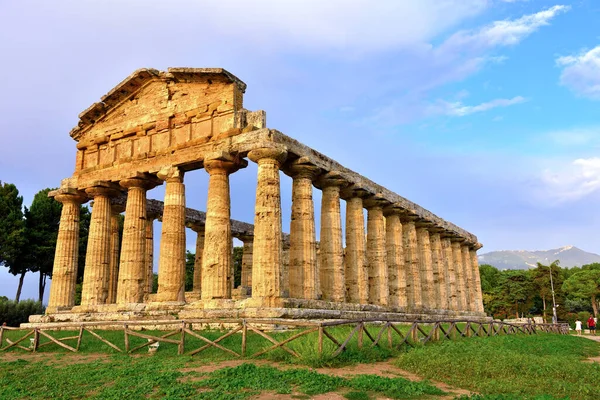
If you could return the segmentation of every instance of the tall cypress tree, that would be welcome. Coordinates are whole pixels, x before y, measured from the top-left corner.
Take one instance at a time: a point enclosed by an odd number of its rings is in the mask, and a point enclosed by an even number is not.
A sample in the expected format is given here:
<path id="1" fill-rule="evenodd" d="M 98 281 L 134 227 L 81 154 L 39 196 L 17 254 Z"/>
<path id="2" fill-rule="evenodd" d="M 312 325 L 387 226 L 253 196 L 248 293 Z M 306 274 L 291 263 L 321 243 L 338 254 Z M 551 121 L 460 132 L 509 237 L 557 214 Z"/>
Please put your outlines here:
<path id="1" fill-rule="evenodd" d="M 25 223 L 22 208 L 23 198 L 19 194 L 18 190 L 14 184 L 4 183 L 0 182 L 0 264 L 8 268 L 10 273 L 14 275 L 20 275 L 19 283 L 15 300 L 18 302 L 19 300 L 24 278 L 29 266 L 26 248 L 27 241 L 25 231 Z"/>

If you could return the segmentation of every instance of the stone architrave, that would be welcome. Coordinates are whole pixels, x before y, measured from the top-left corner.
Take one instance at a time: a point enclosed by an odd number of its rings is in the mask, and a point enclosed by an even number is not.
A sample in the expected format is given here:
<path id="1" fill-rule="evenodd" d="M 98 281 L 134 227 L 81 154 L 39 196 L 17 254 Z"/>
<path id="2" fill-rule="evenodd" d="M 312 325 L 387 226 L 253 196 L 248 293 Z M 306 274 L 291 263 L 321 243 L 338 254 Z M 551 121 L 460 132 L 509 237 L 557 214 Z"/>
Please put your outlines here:
<path id="1" fill-rule="evenodd" d="M 58 233 L 53 268 L 52 281 L 47 312 L 55 312 L 60 309 L 73 308 L 75 300 L 75 289 L 77 276 L 79 241 L 79 229 L 80 207 L 83 202 L 87 201 L 86 195 L 73 189 L 68 192 L 61 193 L 60 191 L 52 192 L 55 200 L 63 204 Z"/>
<path id="2" fill-rule="evenodd" d="M 432 255 L 429 230 L 426 226 L 419 226 L 417 229 L 417 240 L 418 244 L 421 276 L 421 287 L 424 307 L 431 309 L 436 308 L 435 293 L 432 259 Z"/>
<path id="3" fill-rule="evenodd" d="M 286 172 L 293 178 L 292 193 L 292 206 L 290 228 L 289 273 L 289 296 L 293 298 L 316 299 L 318 294 L 316 260 L 316 239 L 313 196 L 313 182 L 320 169 L 300 158 L 294 161 L 286 168 Z"/>
<path id="4" fill-rule="evenodd" d="M 93 306 L 107 303 L 109 290 L 109 276 L 111 233 L 111 209 L 110 198 L 115 196 L 119 193 L 108 182 L 103 182 L 98 185 L 85 189 L 86 193 L 89 197 L 94 199 L 91 215 L 86 256 L 86 263 L 83 280 L 81 303 L 82 306 Z"/>
<path id="5" fill-rule="evenodd" d="M 118 279 L 119 260 L 120 250 L 119 219 L 120 213 L 124 211 L 123 207 L 115 205 L 111 205 L 110 249 L 110 256 L 108 284 L 108 297 L 106 303 L 111 304 L 115 303 L 116 299 Z"/>
<path id="6" fill-rule="evenodd" d="M 241 285 L 246 292 L 252 287 L 252 271 L 253 249 L 253 243 L 254 237 L 249 235 L 245 235 L 238 238 L 243 242 L 242 264 L 241 279 Z"/>
<path id="7" fill-rule="evenodd" d="M 471 258 L 469 250 L 469 246 L 466 244 L 461 245 L 461 254 L 463 270 L 463 274 L 465 283 L 465 289 L 466 307 L 464 307 L 464 311 L 475 311 L 474 287 L 473 280 L 473 274 L 471 264 Z"/>
<path id="8" fill-rule="evenodd" d="M 232 241 L 230 217 L 230 194 L 229 175 L 237 170 L 242 166 L 240 162 L 235 160 L 229 153 L 223 152 L 209 154 L 204 161 L 204 167 L 209 176 L 204 243 L 204 249 L 202 259 L 202 289 L 201 296 L 202 300 L 219 299 L 230 299 L 233 284 L 232 265 Z"/>
<path id="9" fill-rule="evenodd" d="M 158 172 L 158 177 L 166 182 L 164 208 L 162 219 L 162 229 L 160 247 L 158 273 L 158 289 L 156 298 L 157 302 L 185 302 L 185 271 L 186 253 L 185 216 L 185 194 L 184 173 L 179 167 L 168 167 Z"/>
<path id="10" fill-rule="evenodd" d="M 444 233 L 441 237 L 442 254 L 445 272 L 447 293 L 448 309 L 454 311 L 459 311 L 459 300 L 457 292 L 456 273 L 454 265 L 453 251 L 451 238 Z"/>
<path id="11" fill-rule="evenodd" d="M 446 279 L 446 268 L 442 246 L 442 242 L 439 229 L 431 231 L 430 236 L 434 277 L 434 281 L 436 296 L 436 308 L 442 310 L 449 310 L 448 299 L 448 295 Z"/>
<path id="12" fill-rule="evenodd" d="M 363 197 L 367 195 L 363 192 L 348 189 L 347 193 L 343 193 L 346 200 L 346 245 L 344 261 L 345 267 L 345 274 L 347 301 L 351 303 L 368 304 L 369 296 L 369 277 L 365 249 L 366 245 L 365 240 L 365 229 Z"/>
<path id="13" fill-rule="evenodd" d="M 456 285 L 457 305 L 458 311 L 467 311 L 467 303 L 465 281 L 463 265 L 462 266 L 461 239 L 454 239 L 451 246 L 452 250 L 453 262 L 454 266 L 454 270 L 456 278 Z"/>
<path id="14" fill-rule="evenodd" d="M 319 185 L 322 190 L 320 245 L 320 265 L 319 278 L 323 300 L 338 302 L 345 302 L 345 288 L 343 252 L 340 201 L 340 189 L 347 184 L 336 171 L 323 175 L 319 180 Z"/>
<path id="15" fill-rule="evenodd" d="M 201 294 L 202 286 L 202 262 L 203 256 L 205 235 L 204 226 L 198 225 L 194 225 L 190 228 L 197 234 L 196 241 L 193 277 L 193 292 Z"/>
<path id="16" fill-rule="evenodd" d="M 417 311 L 423 309 L 423 302 L 421 282 L 420 256 L 417 241 L 417 232 L 414 220 L 410 216 L 403 220 L 403 241 L 406 270 L 406 279 L 408 306 L 408 311 Z"/>
<path id="17" fill-rule="evenodd" d="M 146 191 L 156 186 L 160 182 L 149 176 L 132 178 L 120 181 L 120 185 L 128 189 L 123 232 L 117 293 L 117 304 L 123 306 L 130 303 L 142 303 L 147 290 L 146 283 L 147 279 L 146 246 Z"/>
<path id="18" fill-rule="evenodd" d="M 481 244 L 477 243 L 474 247 L 469 250 L 471 259 L 471 266 L 473 275 L 474 289 L 474 305 L 475 303 L 474 311 L 481 313 L 484 313 L 484 308 L 483 303 L 481 283 L 478 260 L 477 252 L 482 246 Z"/>
<path id="19" fill-rule="evenodd" d="M 154 214 L 147 213 L 146 228 L 146 245 L 145 250 L 146 254 L 145 259 L 146 268 L 147 272 L 145 285 L 146 287 L 146 293 L 149 294 L 153 292 L 154 276 L 154 221 L 158 216 Z"/>
<path id="20" fill-rule="evenodd" d="M 386 244 L 388 271 L 389 293 L 389 306 L 396 308 L 406 308 L 407 304 L 406 285 L 406 276 L 403 244 L 402 231 L 402 224 L 400 218 L 400 211 L 396 209 L 392 208 L 384 210 L 386 218 Z"/>
<path id="21" fill-rule="evenodd" d="M 248 158 L 258 164 L 258 172 L 256 196 L 252 269 L 252 298 L 272 299 L 281 298 L 283 294 L 282 279 L 282 229 L 280 183 L 280 168 L 287 156 L 286 148 L 266 147 L 253 150 L 248 153 Z"/>
<path id="22" fill-rule="evenodd" d="M 367 257 L 369 269 L 369 299 L 370 303 L 383 306 L 387 306 L 389 302 L 388 271 L 386 251 L 386 229 L 382 206 L 376 202 L 372 203 L 368 201 L 367 208 L 368 212 L 367 217 Z"/>

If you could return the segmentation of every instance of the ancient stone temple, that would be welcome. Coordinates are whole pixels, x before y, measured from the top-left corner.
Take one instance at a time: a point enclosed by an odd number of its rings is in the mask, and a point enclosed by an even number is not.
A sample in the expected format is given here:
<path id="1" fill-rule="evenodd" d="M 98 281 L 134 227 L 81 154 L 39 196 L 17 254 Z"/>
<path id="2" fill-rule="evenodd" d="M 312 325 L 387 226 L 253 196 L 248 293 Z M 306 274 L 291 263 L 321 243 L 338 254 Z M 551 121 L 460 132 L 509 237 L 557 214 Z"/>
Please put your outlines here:
<path id="1" fill-rule="evenodd" d="M 63 204 L 46 321 L 103 320 L 138 318 L 273 317 L 302 318 L 357 318 L 404 315 L 419 318 L 484 318 L 476 251 L 481 247 L 475 236 L 274 129 L 267 128 L 265 111 L 250 112 L 242 107 L 246 84 L 224 69 L 200 68 L 170 68 L 167 72 L 140 68 L 79 115 L 79 124 L 69 133 L 76 143 L 76 162 L 74 176 L 63 180 L 60 188 L 49 195 Z M 255 217 L 252 224 L 230 220 L 230 176 L 250 162 L 257 163 Z M 80 306 L 75 304 L 80 204 L 93 201 Z M 205 213 L 186 208 L 185 173 L 204 168 L 209 183 Z M 193 291 L 184 291 L 186 239 L 186 226 L 197 234 Z M 232 237 L 244 242 L 240 287 L 233 286 Z M 280 182 L 292 178 L 291 221 L 282 221 Z M 155 241 L 159 241 L 157 293 L 151 293 Z M 147 199 L 146 192 L 158 185 L 166 185 L 164 202 Z M 315 215 L 313 197 L 314 188 L 322 191 L 321 215 Z M 153 220 L 162 219 L 161 237 L 153 236 Z M 117 227 L 117 214 L 125 213 L 122 238 Z M 341 215 L 341 202 L 346 202 L 346 215 Z M 316 229 L 315 218 L 320 218 L 320 231 Z"/>

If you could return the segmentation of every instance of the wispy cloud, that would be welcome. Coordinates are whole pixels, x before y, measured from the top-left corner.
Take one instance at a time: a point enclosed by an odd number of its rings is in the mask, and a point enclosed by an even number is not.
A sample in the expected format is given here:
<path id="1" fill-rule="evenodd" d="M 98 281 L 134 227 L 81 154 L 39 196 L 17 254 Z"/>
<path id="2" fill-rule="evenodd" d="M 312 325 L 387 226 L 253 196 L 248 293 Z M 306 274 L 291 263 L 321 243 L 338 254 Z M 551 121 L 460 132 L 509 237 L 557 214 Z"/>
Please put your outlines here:
<path id="1" fill-rule="evenodd" d="M 521 96 L 517 96 L 510 99 L 496 99 L 473 106 L 466 105 L 459 101 L 455 102 L 450 102 L 439 100 L 430 110 L 430 114 L 441 114 L 451 116 L 456 116 L 460 117 L 472 114 L 487 111 L 499 107 L 506 107 L 527 101 L 528 100 Z"/>
<path id="2" fill-rule="evenodd" d="M 541 178 L 543 186 L 544 196 L 558 203 L 570 202 L 578 200 L 600 190 L 600 158 L 596 157 L 584 158 L 577 159 L 565 165 L 560 165 L 554 168 L 543 171 Z"/>
<path id="3" fill-rule="evenodd" d="M 561 84 L 567 87 L 574 92 L 582 96 L 594 99 L 600 99 L 600 45 L 590 50 L 582 52 L 576 55 L 559 57 L 556 62 L 559 66 L 563 67 L 560 78 Z"/>

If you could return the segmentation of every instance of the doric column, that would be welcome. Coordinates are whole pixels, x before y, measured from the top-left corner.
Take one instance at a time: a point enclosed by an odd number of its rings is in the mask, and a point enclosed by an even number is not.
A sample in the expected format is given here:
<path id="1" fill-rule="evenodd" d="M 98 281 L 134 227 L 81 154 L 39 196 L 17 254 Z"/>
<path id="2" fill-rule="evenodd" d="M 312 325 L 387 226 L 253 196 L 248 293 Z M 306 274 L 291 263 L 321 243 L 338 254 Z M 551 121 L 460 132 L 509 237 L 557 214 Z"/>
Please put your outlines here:
<path id="1" fill-rule="evenodd" d="M 316 240 L 313 197 L 313 187 L 312 183 L 320 169 L 311 164 L 304 158 L 299 158 L 288 165 L 285 172 L 293 178 L 292 193 L 292 206 L 290 227 L 289 296 L 295 298 L 316 299 L 318 291 L 317 285 L 316 252 Z"/>
<path id="2" fill-rule="evenodd" d="M 389 288 L 389 305 L 393 307 L 400 307 L 405 308 L 407 305 L 406 282 L 406 275 L 404 255 L 402 229 L 402 224 L 400 218 L 400 210 L 393 208 L 387 208 L 383 210 L 386 217 L 386 244 Z"/>
<path id="3" fill-rule="evenodd" d="M 406 270 L 406 281 L 407 289 L 408 309 L 412 311 L 417 311 L 423 309 L 423 303 L 421 283 L 420 257 L 417 241 L 417 233 L 415 223 L 413 217 L 404 217 L 402 221 L 403 225 L 403 242 Z"/>
<path id="4" fill-rule="evenodd" d="M 383 306 L 387 306 L 389 302 L 388 271 L 386 252 L 386 231 L 385 222 L 382 205 L 378 200 L 371 200 L 364 201 L 368 211 L 367 218 L 367 257 L 369 269 L 369 303 Z"/>
<path id="5" fill-rule="evenodd" d="M 204 249 L 202 259 L 202 289 L 201 296 L 202 300 L 219 299 L 230 299 L 233 282 L 232 267 L 232 250 L 231 246 L 232 240 L 230 218 L 230 196 L 229 175 L 239 169 L 242 165 L 229 154 L 224 152 L 208 154 L 204 161 L 204 168 L 209 174 L 209 179 L 205 226 Z"/>
<path id="6" fill-rule="evenodd" d="M 247 292 L 252 286 L 252 271 L 253 249 L 253 244 L 254 236 L 249 235 L 245 235 L 238 238 L 243 242 L 242 266 L 241 277 L 241 285 Z"/>
<path id="7" fill-rule="evenodd" d="M 455 311 L 459 311 L 459 299 L 456 280 L 456 274 L 454 264 L 452 243 L 450 237 L 444 234 L 441 239 L 443 259 L 445 272 L 447 293 L 448 309 Z"/>
<path id="8" fill-rule="evenodd" d="M 154 226 L 154 220 L 158 218 L 158 215 L 147 211 L 146 230 L 146 236 L 145 261 L 147 273 L 145 282 L 146 288 L 146 293 L 150 294 L 153 292 L 154 274 L 154 232 L 153 234 Z"/>
<path id="9" fill-rule="evenodd" d="M 446 273 L 440 233 L 442 229 L 436 228 L 432 228 L 430 231 L 430 238 L 432 258 L 436 306 L 436 309 L 443 310 L 448 310 L 448 295 L 446 283 Z"/>
<path id="10" fill-rule="evenodd" d="M 427 227 L 430 224 L 422 225 L 418 221 L 417 226 L 417 239 L 419 251 L 419 255 L 421 278 L 421 288 L 424 307 L 431 309 L 435 308 L 436 305 L 435 300 L 435 295 L 434 280 L 432 260 L 432 255 L 429 232 Z"/>
<path id="11" fill-rule="evenodd" d="M 202 263 L 204 247 L 204 243 L 205 233 L 203 225 L 192 225 L 191 229 L 197 234 L 196 241 L 193 277 L 193 292 L 201 294 L 202 284 Z"/>
<path id="12" fill-rule="evenodd" d="M 461 246 L 461 254 L 464 280 L 465 284 L 465 289 L 466 307 L 464 307 L 464 311 L 475 311 L 474 290 L 473 280 L 473 276 L 471 264 L 471 258 L 469 250 L 469 245 L 464 242 Z"/>
<path id="13" fill-rule="evenodd" d="M 452 238 L 452 250 L 456 285 L 457 303 L 458 311 L 467 311 L 467 302 L 465 290 L 466 290 L 465 284 L 463 264 L 461 249 L 461 239 L 456 238 Z"/>
<path id="14" fill-rule="evenodd" d="M 344 260 L 345 270 L 346 300 L 351 303 L 368 304 L 369 298 L 369 277 L 365 249 L 366 245 L 365 240 L 365 228 L 363 198 L 369 194 L 363 190 L 352 188 L 347 188 L 340 193 L 346 201 L 346 244 Z"/>
<path id="15" fill-rule="evenodd" d="M 321 220 L 320 241 L 320 257 L 321 255 L 319 276 L 322 296 L 324 300 L 339 302 L 345 302 L 345 287 L 341 220 L 340 203 L 340 188 L 346 185 L 346 181 L 335 171 L 324 174 L 320 179 L 318 184 L 322 190 Z"/>
<path id="16" fill-rule="evenodd" d="M 116 302 L 119 263 L 120 247 L 119 222 L 120 213 L 124 211 L 124 207 L 119 205 L 111 204 L 110 247 L 110 257 L 108 279 L 108 297 L 106 303 L 108 304 L 112 304 Z"/>
<path id="17" fill-rule="evenodd" d="M 69 190 L 68 189 L 58 190 L 53 199 L 63 204 L 58 232 L 54 261 L 52 278 L 49 301 L 46 311 L 48 313 L 56 312 L 61 308 L 72 308 L 74 304 L 78 262 L 79 238 L 79 226 L 80 208 L 81 204 L 88 200 L 84 194 L 73 189 Z"/>
<path id="18" fill-rule="evenodd" d="M 94 200 L 90 222 L 82 291 L 81 306 L 87 306 L 104 304 L 108 301 L 109 279 L 110 249 L 111 239 L 111 209 L 110 198 L 115 196 L 119 193 L 107 182 L 103 182 L 98 185 L 86 189 L 86 194 Z"/>
<path id="19" fill-rule="evenodd" d="M 282 257 L 281 261 L 282 265 L 282 276 L 281 280 L 282 288 L 282 297 L 289 297 L 290 278 L 289 274 L 290 258 L 290 242 L 282 239 Z"/>
<path id="20" fill-rule="evenodd" d="M 480 276 L 477 252 L 482 246 L 479 242 L 474 247 L 470 248 L 471 264 L 472 271 L 473 275 L 474 289 L 474 302 L 475 304 L 474 311 L 481 313 L 484 313 L 484 309 L 482 297 L 482 292 Z"/>
<path id="21" fill-rule="evenodd" d="M 147 174 L 146 176 L 127 179 L 120 181 L 120 185 L 128 189 L 123 232 L 117 293 L 117 304 L 124 305 L 130 303 L 142 303 L 147 290 L 146 283 L 147 279 L 146 246 L 146 192 L 161 182 Z"/>
<path id="22" fill-rule="evenodd" d="M 247 156 L 258 165 L 258 174 L 256 195 L 252 271 L 252 296 L 258 298 L 277 298 L 282 296 L 281 268 L 282 254 L 282 231 L 280 185 L 279 168 L 287 156 L 287 151 L 283 148 L 270 147 L 253 150 Z"/>
<path id="23" fill-rule="evenodd" d="M 185 196 L 184 173 L 179 167 L 170 167 L 161 170 L 157 176 L 166 182 L 159 257 L 158 276 L 158 289 L 156 298 L 157 302 L 185 302 L 185 272 L 186 252 L 185 217 Z"/>

